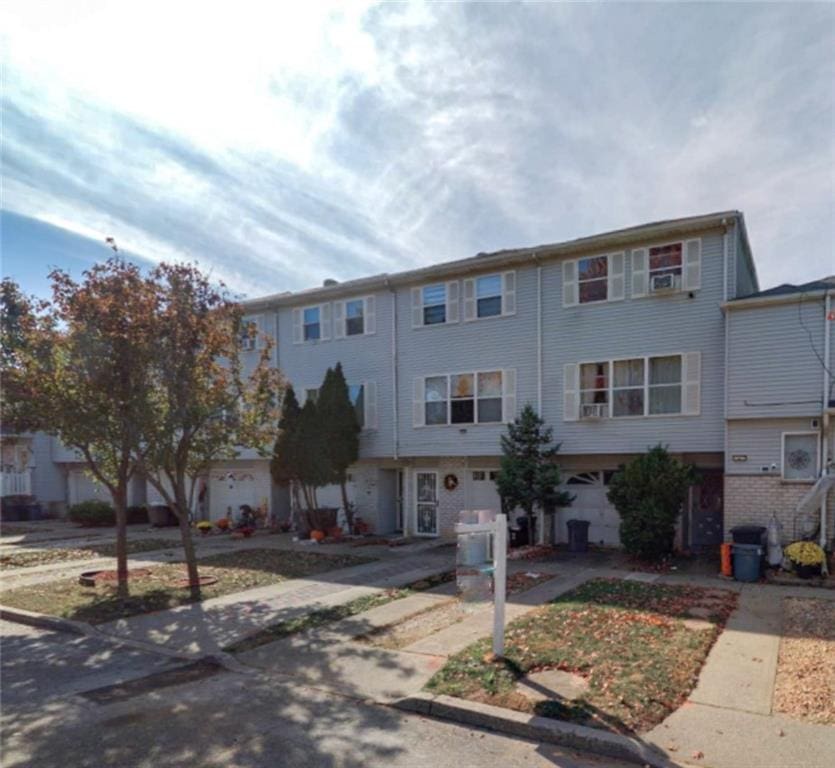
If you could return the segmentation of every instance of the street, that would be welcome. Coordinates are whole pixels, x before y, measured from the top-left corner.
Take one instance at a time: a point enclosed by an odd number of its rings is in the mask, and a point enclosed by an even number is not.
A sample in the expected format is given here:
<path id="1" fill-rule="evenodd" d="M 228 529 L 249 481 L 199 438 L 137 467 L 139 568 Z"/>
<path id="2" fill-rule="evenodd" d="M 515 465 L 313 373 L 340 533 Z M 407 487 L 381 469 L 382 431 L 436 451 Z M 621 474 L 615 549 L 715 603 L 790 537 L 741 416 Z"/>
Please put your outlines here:
<path id="1" fill-rule="evenodd" d="M 497 765 L 572 768 L 597 768 L 623 765 L 612 760 L 453 725 L 301 686 L 285 678 L 260 672 L 235 673 L 205 665 L 186 665 L 186 671 L 175 672 L 178 662 L 94 638 L 45 631 L 1 621 L 3 767 L 32 766 L 47 768 L 122 766 L 217 766 L 251 768 L 282 766 L 395 766 L 432 766 L 436 768 Z"/>

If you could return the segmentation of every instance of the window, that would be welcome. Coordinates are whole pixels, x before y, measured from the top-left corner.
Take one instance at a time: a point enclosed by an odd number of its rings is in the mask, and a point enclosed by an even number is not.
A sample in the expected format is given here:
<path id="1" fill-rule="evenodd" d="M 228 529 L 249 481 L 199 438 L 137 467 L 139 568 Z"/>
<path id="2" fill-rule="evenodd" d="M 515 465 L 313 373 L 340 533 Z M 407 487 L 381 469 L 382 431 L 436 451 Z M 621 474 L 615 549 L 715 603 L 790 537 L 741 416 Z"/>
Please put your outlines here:
<path id="1" fill-rule="evenodd" d="M 482 470 L 472 470 L 472 479 L 477 482 L 494 481 L 498 478 L 498 470 L 492 470 L 488 471 Z"/>
<path id="2" fill-rule="evenodd" d="M 597 256 L 579 259 L 577 263 L 578 297 L 579 303 L 589 303 L 599 301 L 606 301 L 608 297 L 608 256 Z"/>
<path id="3" fill-rule="evenodd" d="M 423 312 L 422 317 L 424 325 L 441 324 L 446 322 L 446 288 L 445 284 L 436 284 L 438 285 L 425 286 L 421 290 Z"/>
<path id="4" fill-rule="evenodd" d="M 349 385 L 348 388 L 350 401 L 354 405 L 357 421 L 361 428 L 365 428 L 365 408 L 364 385 L 360 384 L 356 385 Z"/>
<path id="5" fill-rule="evenodd" d="M 497 316 L 502 314 L 502 276 L 498 274 L 476 278 L 475 282 L 476 302 L 476 316 L 480 318 Z"/>
<path id="6" fill-rule="evenodd" d="M 303 309 L 303 337 L 305 341 L 320 339 L 321 335 L 320 312 L 320 307 L 311 307 Z"/>
<path id="7" fill-rule="evenodd" d="M 681 276 L 682 272 L 682 259 L 683 243 L 677 243 L 649 248 L 649 277 L 651 286 L 653 277 L 669 274 Z"/>
<path id="8" fill-rule="evenodd" d="M 311 401 L 315 404 L 318 400 L 319 392 L 319 388 L 306 388 L 305 391 L 305 402 Z"/>
<path id="9" fill-rule="evenodd" d="M 609 362 L 595 362 L 582 364 L 580 368 L 580 418 L 601 418 L 608 415 L 609 392 Z"/>
<path id="10" fill-rule="evenodd" d="M 364 299 L 358 299 L 345 302 L 345 332 L 347 336 L 360 335 L 364 334 L 365 330 L 364 315 Z"/>
<path id="11" fill-rule="evenodd" d="M 682 360 L 680 355 L 649 358 L 649 414 L 677 414 L 682 412 Z"/>
<path id="12" fill-rule="evenodd" d="M 249 318 L 243 320 L 241 324 L 240 335 L 240 345 L 242 350 L 252 350 L 256 348 L 258 329 L 258 320 Z"/>
<path id="13" fill-rule="evenodd" d="M 424 421 L 425 425 L 492 423 L 499 423 L 502 419 L 503 379 L 501 370 L 492 372 L 466 373 L 428 377 L 424 381 Z"/>
<path id="14" fill-rule="evenodd" d="M 613 416 L 637 416 L 644 415 L 645 395 L 644 387 L 645 381 L 644 372 L 645 358 L 630 360 L 618 360 L 613 363 Z"/>
<path id="15" fill-rule="evenodd" d="M 815 480 L 818 475 L 818 434 L 814 432 L 806 433 L 783 433 L 782 476 L 784 480 L 802 481 Z"/>

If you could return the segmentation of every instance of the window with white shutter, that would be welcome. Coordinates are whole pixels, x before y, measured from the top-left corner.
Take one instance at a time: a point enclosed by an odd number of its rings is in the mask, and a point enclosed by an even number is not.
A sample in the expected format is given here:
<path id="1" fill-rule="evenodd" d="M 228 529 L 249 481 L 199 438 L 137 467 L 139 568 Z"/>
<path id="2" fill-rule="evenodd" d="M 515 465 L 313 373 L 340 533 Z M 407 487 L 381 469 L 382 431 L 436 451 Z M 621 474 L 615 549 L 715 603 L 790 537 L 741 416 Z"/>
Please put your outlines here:
<path id="1" fill-rule="evenodd" d="M 446 323 L 457 323 L 459 320 L 459 285 L 458 281 L 451 281 L 446 284 Z"/>
<path id="2" fill-rule="evenodd" d="M 372 295 L 364 298 L 365 325 L 364 333 L 367 335 L 371 335 L 376 333 L 376 297 Z"/>
<path id="3" fill-rule="evenodd" d="M 625 295 L 625 254 L 622 252 L 609 255 L 608 294 L 608 301 L 614 301 L 624 300 Z"/>
<path id="4" fill-rule="evenodd" d="M 502 377 L 502 421 L 506 423 L 514 422 L 517 414 L 517 394 L 516 369 L 504 369 Z"/>
<path id="5" fill-rule="evenodd" d="M 321 340 L 329 340 L 331 337 L 331 307 L 330 303 L 326 303 L 319 306 L 321 322 L 320 331 L 320 336 Z"/>
<path id="6" fill-rule="evenodd" d="M 503 273 L 502 277 L 503 289 L 503 298 L 502 315 L 513 315 L 516 311 L 516 271 L 508 271 Z"/>
<path id="7" fill-rule="evenodd" d="M 683 355 L 683 372 L 682 376 L 684 389 L 683 394 L 683 413 L 687 415 L 698 415 L 700 411 L 701 352 L 688 352 Z"/>
<path id="8" fill-rule="evenodd" d="M 579 412 L 579 365 L 570 363 L 564 365 L 564 380 L 563 391 L 564 395 L 563 408 L 563 421 L 574 421 L 578 420 Z"/>
<path id="9" fill-rule="evenodd" d="M 701 286 L 701 239 L 695 239 L 693 240 L 688 240 L 685 245 L 685 260 L 684 271 L 683 290 L 690 291 L 698 290 Z"/>
<path id="10" fill-rule="evenodd" d="M 377 383 L 373 381 L 369 381 L 364 383 L 364 400 L 365 428 L 369 430 L 377 429 L 378 425 L 377 388 Z"/>
<path id="11" fill-rule="evenodd" d="M 333 322 L 334 338 L 337 339 L 344 338 L 346 334 L 345 314 L 346 308 L 346 301 L 335 301 L 333 304 Z"/>
<path id="12" fill-rule="evenodd" d="M 415 378 L 413 384 L 413 426 L 418 427 L 425 425 L 425 378 L 421 376 Z"/>
<path id="13" fill-rule="evenodd" d="M 575 306 L 578 302 L 577 269 L 577 265 L 576 261 L 564 261 L 563 266 L 563 306 Z"/>
<path id="14" fill-rule="evenodd" d="M 645 296 L 647 293 L 647 249 L 644 248 L 640 249 L 633 249 L 631 253 L 631 295 L 633 298 Z"/>

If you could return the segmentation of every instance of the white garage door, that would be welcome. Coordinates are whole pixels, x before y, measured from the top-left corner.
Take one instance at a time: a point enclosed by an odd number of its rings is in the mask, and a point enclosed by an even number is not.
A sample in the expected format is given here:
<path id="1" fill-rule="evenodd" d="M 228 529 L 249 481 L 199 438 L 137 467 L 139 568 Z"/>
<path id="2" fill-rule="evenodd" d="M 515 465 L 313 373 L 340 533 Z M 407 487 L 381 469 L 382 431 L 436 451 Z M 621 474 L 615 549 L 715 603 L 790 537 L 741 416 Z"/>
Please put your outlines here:
<path id="1" fill-rule="evenodd" d="M 564 489 L 577 497 L 569 507 L 560 511 L 559 518 L 559 535 L 561 541 L 567 541 L 568 537 L 566 521 L 571 519 L 589 520 L 589 543 L 616 546 L 620 545 L 619 531 L 620 517 L 606 497 L 606 487 L 604 483 L 611 476 L 611 472 L 594 471 L 576 473 L 568 477 Z"/>
<path id="2" fill-rule="evenodd" d="M 263 505 L 269 513 L 270 478 L 268 469 L 213 469 L 210 474 L 209 497 L 209 516 L 212 521 L 232 515 L 237 518 L 240 505 L 247 504 L 254 510 Z"/>
<path id="3" fill-rule="evenodd" d="M 490 509 L 499 513 L 501 509 L 501 501 L 495 485 L 497 470 L 469 470 L 470 487 L 469 502 L 471 509 Z"/>

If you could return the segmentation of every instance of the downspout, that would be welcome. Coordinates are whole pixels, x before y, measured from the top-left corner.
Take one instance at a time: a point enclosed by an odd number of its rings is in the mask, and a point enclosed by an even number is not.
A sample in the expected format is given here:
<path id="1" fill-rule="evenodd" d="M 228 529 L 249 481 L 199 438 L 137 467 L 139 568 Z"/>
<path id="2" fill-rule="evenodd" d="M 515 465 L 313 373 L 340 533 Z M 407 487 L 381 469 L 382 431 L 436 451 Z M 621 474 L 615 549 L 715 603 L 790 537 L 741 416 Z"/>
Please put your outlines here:
<path id="1" fill-rule="evenodd" d="M 729 330 L 731 314 L 729 308 L 723 309 L 724 317 L 724 370 L 723 374 L 724 390 L 724 424 L 723 447 L 723 478 L 727 470 L 728 462 L 729 436 L 728 437 L 729 427 L 728 419 L 729 411 L 729 405 L 728 388 L 730 352 L 729 348 L 730 340 L 730 334 Z M 728 297 L 727 293 L 728 287 L 728 230 L 726 226 L 723 235 L 723 252 L 724 274 L 723 303 L 727 303 Z M 723 497 L 727 495 L 723 489 Z"/>
<path id="2" fill-rule="evenodd" d="M 393 458 L 396 462 L 399 458 L 399 438 L 398 405 L 399 390 L 398 383 L 397 338 L 397 301 L 396 290 L 392 285 L 388 277 L 386 277 L 386 284 L 390 292 L 392 303 L 392 310 L 391 315 L 392 319 L 391 330 L 391 369 L 393 389 L 392 405 L 393 421 Z"/>
<path id="3" fill-rule="evenodd" d="M 825 295 L 824 318 L 824 358 L 821 431 L 821 476 L 828 473 L 828 446 L 830 423 L 829 406 L 831 382 L 831 324 L 830 317 L 832 310 L 831 293 L 828 289 Z M 820 546 L 825 550 L 827 541 L 827 500 L 830 489 L 824 488 L 821 502 L 820 517 Z M 823 569 L 827 572 L 827 563 L 825 558 Z"/>
<path id="4" fill-rule="evenodd" d="M 537 265 L 537 412 L 542 417 L 543 399 L 543 324 L 542 309 L 543 305 L 542 298 L 542 266 L 535 251 L 533 255 L 533 260 Z"/>

